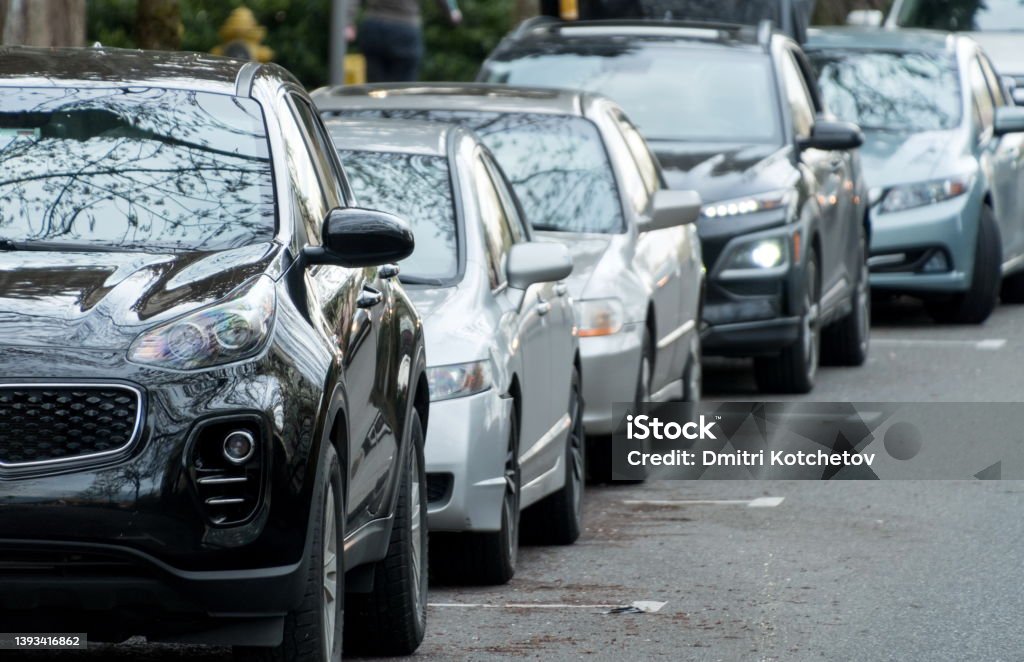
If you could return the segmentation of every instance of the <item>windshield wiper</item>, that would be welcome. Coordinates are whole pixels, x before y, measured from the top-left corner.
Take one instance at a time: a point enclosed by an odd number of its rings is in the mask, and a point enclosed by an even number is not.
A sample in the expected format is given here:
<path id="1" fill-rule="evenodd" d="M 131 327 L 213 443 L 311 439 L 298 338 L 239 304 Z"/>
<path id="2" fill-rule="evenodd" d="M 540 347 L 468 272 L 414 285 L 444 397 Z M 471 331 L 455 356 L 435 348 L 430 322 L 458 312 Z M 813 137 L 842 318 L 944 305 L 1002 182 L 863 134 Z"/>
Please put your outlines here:
<path id="1" fill-rule="evenodd" d="M 108 246 L 84 243 L 45 241 L 15 241 L 8 239 L 0 239 L 0 251 L 37 252 L 79 252 L 83 253 L 106 252 L 137 252 L 137 249 L 115 246 Z"/>

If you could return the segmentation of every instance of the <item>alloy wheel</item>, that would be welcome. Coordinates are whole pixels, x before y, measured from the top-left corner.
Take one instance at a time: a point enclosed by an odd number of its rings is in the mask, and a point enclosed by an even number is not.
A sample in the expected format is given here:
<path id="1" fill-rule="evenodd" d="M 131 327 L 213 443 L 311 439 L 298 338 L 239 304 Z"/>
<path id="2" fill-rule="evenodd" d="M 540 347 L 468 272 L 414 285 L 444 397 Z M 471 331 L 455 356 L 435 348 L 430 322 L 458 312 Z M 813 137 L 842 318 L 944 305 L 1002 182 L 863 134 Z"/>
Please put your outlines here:
<path id="1" fill-rule="evenodd" d="M 334 487 L 329 483 L 327 488 L 326 501 L 324 509 L 324 519 L 321 529 L 324 535 L 323 548 L 322 586 L 323 592 L 323 614 L 322 621 L 324 629 L 323 638 L 325 649 L 325 659 L 330 660 L 335 645 L 338 608 L 337 595 L 339 566 L 338 562 L 337 533 Z"/>

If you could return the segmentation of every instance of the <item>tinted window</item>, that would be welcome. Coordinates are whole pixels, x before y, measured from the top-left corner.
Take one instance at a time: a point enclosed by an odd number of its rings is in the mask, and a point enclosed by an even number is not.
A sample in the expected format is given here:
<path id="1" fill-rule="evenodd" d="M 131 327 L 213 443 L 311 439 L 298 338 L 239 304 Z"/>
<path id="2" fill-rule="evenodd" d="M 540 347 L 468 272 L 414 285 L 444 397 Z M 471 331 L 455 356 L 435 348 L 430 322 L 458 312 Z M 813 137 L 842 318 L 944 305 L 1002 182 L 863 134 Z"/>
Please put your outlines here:
<path id="1" fill-rule="evenodd" d="M 842 51 L 812 52 L 811 56 L 819 72 L 819 84 L 830 110 L 842 119 L 854 122 L 866 129 L 910 130 L 917 131 L 948 129 L 959 125 L 961 116 L 961 97 L 958 76 L 952 60 L 945 56 L 911 52 L 872 52 L 852 50 Z"/>
<path id="2" fill-rule="evenodd" d="M 269 148 L 260 106 L 253 100 L 202 92 L 138 88 L 125 89 L 5 88 L 0 98 L 0 239 L 71 243 L 148 250 L 221 250 L 271 239 L 275 231 L 275 207 Z"/>
<path id="3" fill-rule="evenodd" d="M 781 143 L 772 71 L 768 57 L 764 55 L 718 49 L 634 48 L 624 47 L 613 51 L 594 53 L 567 52 L 554 54 L 538 53 L 510 61 L 491 61 L 487 74 L 489 80 L 508 84 L 579 88 L 603 94 L 618 102 L 648 140 L 724 141 Z"/>
<path id="4" fill-rule="evenodd" d="M 416 246 L 413 256 L 402 262 L 402 277 L 445 280 L 455 277 L 458 271 L 457 229 L 451 182 L 447 160 L 443 157 L 409 154 L 340 150 L 340 154 L 357 202 L 360 206 L 392 213 L 407 220 L 414 231 Z"/>
<path id="5" fill-rule="evenodd" d="M 599 132 L 589 120 L 577 117 L 531 114 L 504 114 L 484 112 L 391 110 L 387 111 L 357 111 L 337 113 L 348 117 L 383 117 L 421 119 L 459 123 L 474 129 L 493 154 L 514 189 L 528 221 L 534 229 L 602 233 L 624 232 L 624 223 L 613 172 Z"/>
<path id="6" fill-rule="evenodd" d="M 896 22 L 901 26 L 957 31 L 1017 31 L 1024 30 L 1024 5 L 1018 0 L 986 0 L 982 2 L 975 0 L 905 0 Z"/>

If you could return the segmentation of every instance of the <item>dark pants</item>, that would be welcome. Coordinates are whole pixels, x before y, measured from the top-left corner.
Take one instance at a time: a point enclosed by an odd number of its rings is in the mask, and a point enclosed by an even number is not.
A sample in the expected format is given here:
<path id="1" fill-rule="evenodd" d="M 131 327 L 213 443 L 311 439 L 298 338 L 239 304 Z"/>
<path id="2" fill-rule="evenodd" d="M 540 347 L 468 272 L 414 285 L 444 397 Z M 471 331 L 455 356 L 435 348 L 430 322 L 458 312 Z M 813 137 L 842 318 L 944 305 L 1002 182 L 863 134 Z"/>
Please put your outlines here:
<path id="1" fill-rule="evenodd" d="M 413 82 L 418 80 L 420 66 L 424 52 L 422 31 L 420 27 L 399 21 L 368 17 L 361 23 L 358 33 L 358 44 L 366 59 L 368 82 Z"/>

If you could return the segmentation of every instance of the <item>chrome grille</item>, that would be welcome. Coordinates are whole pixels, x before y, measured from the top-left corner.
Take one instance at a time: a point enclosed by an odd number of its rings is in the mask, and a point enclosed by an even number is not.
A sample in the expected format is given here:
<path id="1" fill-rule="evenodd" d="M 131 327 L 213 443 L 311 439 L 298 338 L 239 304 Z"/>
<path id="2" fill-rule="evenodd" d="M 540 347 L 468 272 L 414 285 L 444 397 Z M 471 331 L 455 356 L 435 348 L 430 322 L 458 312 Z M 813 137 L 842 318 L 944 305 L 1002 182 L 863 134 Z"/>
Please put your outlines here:
<path id="1" fill-rule="evenodd" d="M 0 384 L 0 468 L 34 467 L 109 456 L 124 451 L 135 442 L 141 430 L 142 402 L 141 392 L 129 386 L 105 384 Z"/>

